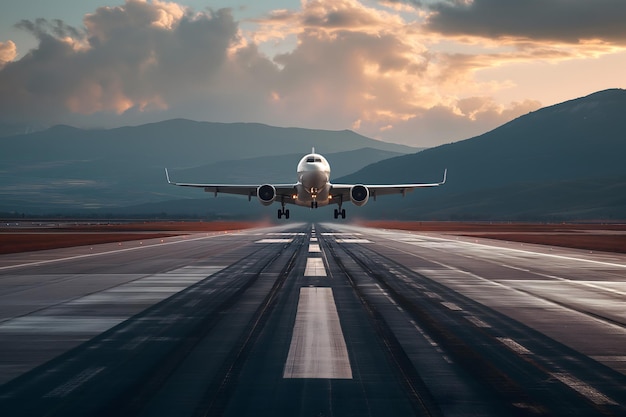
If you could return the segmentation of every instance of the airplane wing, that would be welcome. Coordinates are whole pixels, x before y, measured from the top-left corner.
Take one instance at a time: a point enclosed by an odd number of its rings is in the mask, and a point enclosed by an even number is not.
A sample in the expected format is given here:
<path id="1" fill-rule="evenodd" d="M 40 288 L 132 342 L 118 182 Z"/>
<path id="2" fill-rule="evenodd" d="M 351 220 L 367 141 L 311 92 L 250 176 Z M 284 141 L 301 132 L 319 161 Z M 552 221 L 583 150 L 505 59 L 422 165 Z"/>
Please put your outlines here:
<path id="1" fill-rule="evenodd" d="M 395 194 L 399 194 L 404 195 L 416 188 L 436 187 L 445 184 L 447 177 L 447 170 L 445 168 L 442 181 L 434 183 L 393 184 L 383 185 L 371 185 L 361 184 L 368 189 L 369 196 L 375 199 L 377 196 Z M 356 184 L 332 184 L 330 193 L 333 197 L 333 202 L 336 203 L 350 201 L 350 191 Z"/>
<path id="2" fill-rule="evenodd" d="M 209 192 L 214 193 L 215 197 L 219 193 L 247 196 L 250 201 L 252 197 L 257 197 L 257 191 L 260 185 L 261 184 L 253 185 L 217 184 L 201 183 L 191 183 L 175 182 L 171 181 L 167 168 L 165 170 L 166 176 L 168 184 L 179 186 L 188 187 L 203 188 L 205 192 Z M 295 188 L 295 184 L 272 184 L 276 191 L 276 201 L 287 203 L 294 203 L 293 195 L 296 193 Z"/>

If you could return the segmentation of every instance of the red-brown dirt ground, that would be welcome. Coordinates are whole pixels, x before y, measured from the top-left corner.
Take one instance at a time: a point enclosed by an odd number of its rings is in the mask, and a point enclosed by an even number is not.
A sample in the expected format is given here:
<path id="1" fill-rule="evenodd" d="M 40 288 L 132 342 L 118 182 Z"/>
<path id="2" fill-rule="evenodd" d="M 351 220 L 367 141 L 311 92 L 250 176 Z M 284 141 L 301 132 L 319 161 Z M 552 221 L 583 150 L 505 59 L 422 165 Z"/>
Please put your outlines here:
<path id="1" fill-rule="evenodd" d="M 626 253 L 626 224 L 537 224 L 515 223 L 476 223 L 454 222 L 412 222 L 390 221 L 364 221 L 359 224 L 370 227 L 429 232 L 438 232 L 456 235 L 476 237 L 545 245 L 566 247 L 596 251 L 604 251 Z"/>
<path id="2" fill-rule="evenodd" d="M 160 238 L 196 232 L 209 232 L 238 230 L 265 225 L 257 222 L 232 222 L 222 221 L 220 222 L 152 222 L 132 223 L 80 224 L 63 223 L 51 225 L 38 225 L 34 224 L 26 225 L 7 226 L 0 228 L 0 254 L 13 253 L 96 244 Z"/>
<path id="3" fill-rule="evenodd" d="M 51 225 L 8 226 L 0 228 L 0 253 L 11 253 L 95 244 L 159 238 L 196 232 L 209 232 L 235 230 L 267 226 L 269 224 L 257 222 L 156 222 L 81 224 L 62 223 Z M 547 224 L 499 223 L 431 222 L 371 221 L 363 221 L 358 224 L 369 227 L 441 233 L 556 246 L 560 246 L 597 251 L 605 251 L 626 253 L 626 224 Z"/>

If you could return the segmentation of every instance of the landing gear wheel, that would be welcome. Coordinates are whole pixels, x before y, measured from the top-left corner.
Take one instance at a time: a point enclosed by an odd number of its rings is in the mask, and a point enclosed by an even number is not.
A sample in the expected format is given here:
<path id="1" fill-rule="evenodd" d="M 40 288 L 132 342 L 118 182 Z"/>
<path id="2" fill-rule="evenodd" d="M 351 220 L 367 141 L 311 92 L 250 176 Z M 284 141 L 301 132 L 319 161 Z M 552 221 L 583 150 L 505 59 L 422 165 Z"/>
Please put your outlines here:
<path id="1" fill-rule="evenodd" d="M 341 211 L 341 215 L 342 219 L 345 219 L 346 218 L 346 214 L 345 209 L 342 209 Z"/>
<path id="2" fill-rule="evenodd" d="M 289 219 L 290 215 L 290 211 L 287 209 L 286 211 L 284 207 L 283 208 L 278 210 L 278 219 L 281 219 L 283 215 L 284 217 L 285 215 L 285 219 Z"/>
<path id="3" fill-rule="evenodd" d="M 334 209 L 334 219 L 338 219 L 339 213 L 337 209 Z"/>

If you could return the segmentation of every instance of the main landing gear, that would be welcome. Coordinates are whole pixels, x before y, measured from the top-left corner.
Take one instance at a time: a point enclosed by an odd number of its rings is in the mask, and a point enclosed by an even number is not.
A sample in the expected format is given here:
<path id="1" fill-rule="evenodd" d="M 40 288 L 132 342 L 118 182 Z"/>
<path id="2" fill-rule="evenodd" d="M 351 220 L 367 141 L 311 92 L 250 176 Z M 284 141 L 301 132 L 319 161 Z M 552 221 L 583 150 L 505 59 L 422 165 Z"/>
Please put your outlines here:
<path id="1" fill-rule="evenodd" d="M 345 209 L 334 209 L 334 216 L 335 220 L 336 218 L 337 220 L 340 215 L 344 220 L 346 218 L 346 214 Z"/>
<path id="2" fill-rule="evenodd" d="M 284 217 L 285 215 L 285 219 L 289 219 L 290 215 L 289 209 L 285 209 L 283 205 L 282 209 L 279 209 L 278 212 L 278 219 L 281 219 L 283 215 Z"/>

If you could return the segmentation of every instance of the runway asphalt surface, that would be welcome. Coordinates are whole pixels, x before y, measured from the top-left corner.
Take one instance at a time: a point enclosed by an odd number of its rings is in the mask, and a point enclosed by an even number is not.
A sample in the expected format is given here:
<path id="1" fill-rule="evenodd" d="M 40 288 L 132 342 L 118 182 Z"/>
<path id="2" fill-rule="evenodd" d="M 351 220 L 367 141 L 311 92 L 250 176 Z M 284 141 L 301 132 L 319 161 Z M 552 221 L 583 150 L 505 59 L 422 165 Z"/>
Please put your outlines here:
<path id="1" fill-rule="evenodd" d="M 159 239 L 63 249 L 0 256 L 0 414 L 10 416 L 563 416 L 626 416 L 626 255 L 602 253 L 437 234 L 370 229 L 338 223 L 287 223 L 281 226 L 230 233 L 203 233 Z"/>

